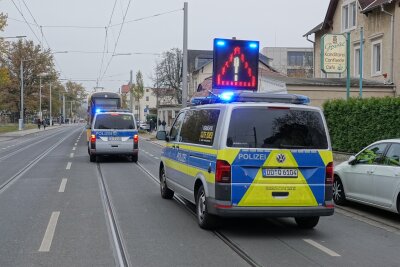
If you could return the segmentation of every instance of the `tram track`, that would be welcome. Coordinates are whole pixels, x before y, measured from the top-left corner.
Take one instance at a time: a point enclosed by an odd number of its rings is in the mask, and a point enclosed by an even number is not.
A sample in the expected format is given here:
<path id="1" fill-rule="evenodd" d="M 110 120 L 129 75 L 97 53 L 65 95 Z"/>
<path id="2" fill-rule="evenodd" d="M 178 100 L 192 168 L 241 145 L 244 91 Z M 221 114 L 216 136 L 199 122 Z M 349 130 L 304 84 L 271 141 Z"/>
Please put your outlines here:
<path id="1" fill-rule="evenodd" d="M 111 200 L 107 184 L 105 179 L 101 170 L 101 163 L 96 163 L 97 174 L 103 206 L 105 211 L 106 219 L 110 232 L 111 237 L 113 242 L 113 246 L 116 257 L 118 264 L 122 267 L 126 267 L 131 266 L 127 252 L 124 243 L 121 230 L 117 219 L 115 209 Z"/>
<path id="2" fill-rule="evenodd" d="M 213 230 L 212 233 L 219 239 L 223 242 L 231 249 L 241 258 L 251 266 L 253 267 L 257 267 L 264 266 L 260 264 L 254 259 L 243 249 L 231 239 L 221 232 L 222 231 L 217 230 Z M 179 196 L 175 195 L 174 195 L 173 199 L 185 208 L 189 213 L 195 217 L 196 217 L 196 213 L 190 205 L 188 205 L 189 203 Z M 143 172 L 157 184 L 159 184 L 159 181 L 157 177 L 156 177 L 149 171 L 138 162 L 139 163 L 136 163 L 139 168 Z"/>
<path id="3" fill-rule="evenodd" d="M 0 194 L 1 194 L 6 190 L 14 183 L 19 179 L 28 171 L 38 163 L 50 153 L 67 139 L 74 134 L 75 134 L 77 130 L 75 130 L 63 138 L 58 141 L 43 152 L 38 155 L 35 159 L 31 161 L 22 168 L 17 171 L 14 175 L 9 178 L 4 182 L 0 185 Z M 0 161 L 4 159 L 0 158 Z M 36 144 L 40 142 L 36 142 L 35 144 Z"/>
<path id="4" fill-rule="evenodd" d="M 46 138 L 40 138 L 40 140 L 35 141 L 35 142 L 17 149 L 11 152 L 4 156 L 1 156 L 0 158 L 0 162 L 13 156 L 19 153 L 20 152 L 25 150 L 33 146 L 43 142 L 49 139 L 55 137 L 53 136 L 58 135 L 64 133 L 64 131 L 63 130 L 59 130 L 53 134 L 45 137 Z M 27 142 L 32 141 L 32 139 L 30 139 L 17 144 L 20 145 L 21 145 Z"/>

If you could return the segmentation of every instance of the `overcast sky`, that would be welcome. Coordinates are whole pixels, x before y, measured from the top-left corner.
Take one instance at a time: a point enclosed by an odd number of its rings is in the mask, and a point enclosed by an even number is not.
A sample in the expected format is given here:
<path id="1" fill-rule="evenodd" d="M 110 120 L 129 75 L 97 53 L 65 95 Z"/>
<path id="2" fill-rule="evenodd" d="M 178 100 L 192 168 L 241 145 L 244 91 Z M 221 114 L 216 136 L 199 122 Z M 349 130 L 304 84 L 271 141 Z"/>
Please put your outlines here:
<path id="1" fill-rule="evenodd" d="M 153 85 L 150 78 L 158 55 L 123 55 L 111 57 L 121 26 L 117 25 L 109 28 L 106 49 L 109 53 L 105 54 L 101 74 L 100 71 L 106 32 L 105 28 L 109 23 L 115 0 L 4 0 L 0 0 L 0 11 L 9 15 L 8 25 L 2 36 L 24 35 L 38 43 L 42 40 L 40 28 L 34 25 L 30 25 L 37 36 L 36 38 L 26 23 L 14 20 L 24 20 L 12 2 L 14 1 L 28 22 L 35 24 L 32 14 L 37 24 L 42 26 L 43 33 L 52 51 L 82 51 L 99 53 L 79 53 L 55 54 L 57 70 L 61 71 L 61 78 L 76 80 L 95 80 L 105 75 L 98 85 L 114 92 L 128 80 L 130 70 L 143 72 L 146 86 Z M 240 39 L 259 40 L 261 47 L 296 47 L 300 46 L 311 47 L 302 35 L 323 21 L 330 0 L 186 0 L 189 4 L 189 49 L 212 49 L 212 40 L 217 37 L 226 38 L 236 37 Z M 174 47 L 182 48 L 183 24 L 183 0 L 117 0 L 111 23 L 111 25 L 121 23 L 126 13 L 126 22 L 174 10 L 179 11 L 124 24 L 116 48 L 116 53 L 160 53 Z M 96 81 L 79 81 L 90 91 L 96 86 Z M 48 27 L 49 26 L 87 26 L 100 28 L 82 28 Z M 48 46 L 44 41 L 44 48 Z"/>

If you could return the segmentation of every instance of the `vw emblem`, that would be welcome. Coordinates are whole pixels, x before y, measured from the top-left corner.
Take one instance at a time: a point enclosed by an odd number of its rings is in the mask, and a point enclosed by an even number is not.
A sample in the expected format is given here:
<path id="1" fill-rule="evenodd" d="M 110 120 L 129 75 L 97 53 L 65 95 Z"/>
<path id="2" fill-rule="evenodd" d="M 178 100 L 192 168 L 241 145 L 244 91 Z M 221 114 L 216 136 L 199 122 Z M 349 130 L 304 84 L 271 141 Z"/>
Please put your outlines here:
<path id="1" fill-rule="evenodd" d="M 113 131 L 113 135 L 117 135 L 117 131 Z"/>
<path id="2" fill-rule="evenodd" d="M 285 155 L 283 154 L 278 154 L 276 158 L 279 163 L 283 163 L 286 159 Z"/>

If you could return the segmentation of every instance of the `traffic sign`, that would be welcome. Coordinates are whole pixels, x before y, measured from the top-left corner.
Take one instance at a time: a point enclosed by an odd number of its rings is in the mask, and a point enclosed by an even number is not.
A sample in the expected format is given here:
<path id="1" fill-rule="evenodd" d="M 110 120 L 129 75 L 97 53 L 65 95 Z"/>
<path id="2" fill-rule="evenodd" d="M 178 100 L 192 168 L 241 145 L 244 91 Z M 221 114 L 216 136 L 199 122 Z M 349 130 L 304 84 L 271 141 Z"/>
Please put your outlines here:
<path id="1" fill-rule="evenodd" d="M 258 88 L 258 75 L 259 53 L 259 43 L 258 41 L 223 39 L 214 39 L 213 62 L 213 88 L 231 90 L 251 90 L 256 91 Z"/>

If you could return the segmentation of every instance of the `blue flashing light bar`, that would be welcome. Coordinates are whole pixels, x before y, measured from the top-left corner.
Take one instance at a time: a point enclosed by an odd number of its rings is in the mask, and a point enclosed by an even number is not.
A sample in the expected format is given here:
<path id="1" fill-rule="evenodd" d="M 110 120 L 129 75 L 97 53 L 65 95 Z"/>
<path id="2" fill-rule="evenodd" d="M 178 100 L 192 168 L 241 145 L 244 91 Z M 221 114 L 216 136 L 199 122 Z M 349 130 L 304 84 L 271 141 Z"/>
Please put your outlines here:
<path id="1" fill-rule="evenodd" d="M 218 96 L 200 97 L 193 98 L 191 102 L 193 106 L 194 105 L 200 105 L 220 103 L 248 102 L 253 102 L 276 103 L 295 104 L 299 104 L 306 105 L 310 103 L 309 97 L 303 95 L 291 94 L 282 94 L 260 93 L 244 92 L 237 94 L 232 93 L 234 92 L 225 92 Z"/>
<path id="2" fill-rule="evenodd" d="M 103 110 L 100 109 L 97 109 L 96 108 L 95 113 L 99 113 Z"/>
<path id="3" fill-rule="evenodd" d="M 221 46 L 225 46 L 226 42 L 225 44 L 225 41 L 221 40 L 217 40 L 219 41 L 216 41 L 216 45 Z"/>
<path id="4" fill-rule="evenodd" d="M 258 48 L 258 44 L 253 42 L 251 42 L 250 44 L 249 42 L 249 47 L 254 49 L 257 48 Z"/>

